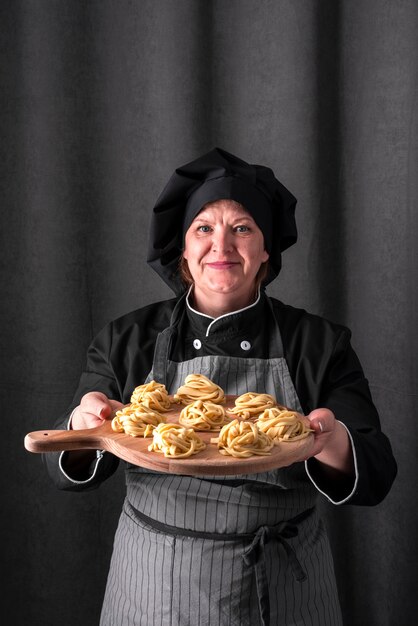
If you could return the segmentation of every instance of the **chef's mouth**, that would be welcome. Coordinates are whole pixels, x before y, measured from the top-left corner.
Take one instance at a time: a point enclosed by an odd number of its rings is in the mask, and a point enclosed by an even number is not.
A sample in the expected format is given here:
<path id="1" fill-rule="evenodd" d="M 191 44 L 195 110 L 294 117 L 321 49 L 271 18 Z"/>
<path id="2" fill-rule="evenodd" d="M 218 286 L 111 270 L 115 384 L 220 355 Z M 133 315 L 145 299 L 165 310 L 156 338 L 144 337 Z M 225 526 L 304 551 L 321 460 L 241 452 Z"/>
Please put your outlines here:
<path id="1" fill-rule="evenodd" d="M 238 262 L 222 261 L 224 262 L 219 262 L 207 263 L 206 265 L 211 268 L 216 269 L 222 270 L 225 269 L 229 269 L 240 264 Z"/>

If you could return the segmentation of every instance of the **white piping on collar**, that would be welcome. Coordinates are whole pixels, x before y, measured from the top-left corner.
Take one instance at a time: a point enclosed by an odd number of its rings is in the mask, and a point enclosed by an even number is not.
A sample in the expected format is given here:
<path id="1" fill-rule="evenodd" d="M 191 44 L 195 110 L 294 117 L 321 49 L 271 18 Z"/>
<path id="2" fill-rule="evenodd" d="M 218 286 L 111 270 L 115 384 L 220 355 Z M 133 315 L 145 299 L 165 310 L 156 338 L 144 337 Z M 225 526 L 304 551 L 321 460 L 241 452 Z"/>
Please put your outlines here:
<path id="1" fill-rule="evenodd" d="M 231 315 L 241 313 L 257 305 L 260 299 L 261 291 L 259 287 L 257 299 L 255 301 L 255 302 L 241 309 L 224 314 L 216 318 L 214 318 L 195 309 L 191 305 L 189 301 L 189 297 L 193 287 L 191 284 L 186 297 L 186 304 L 189 309 L 194 313 L 201 316 L 212 320 L 207 327 L 206 336 L 207 337 L 209 336 L 210 330 L 213 324 L 222 319 Z"/>

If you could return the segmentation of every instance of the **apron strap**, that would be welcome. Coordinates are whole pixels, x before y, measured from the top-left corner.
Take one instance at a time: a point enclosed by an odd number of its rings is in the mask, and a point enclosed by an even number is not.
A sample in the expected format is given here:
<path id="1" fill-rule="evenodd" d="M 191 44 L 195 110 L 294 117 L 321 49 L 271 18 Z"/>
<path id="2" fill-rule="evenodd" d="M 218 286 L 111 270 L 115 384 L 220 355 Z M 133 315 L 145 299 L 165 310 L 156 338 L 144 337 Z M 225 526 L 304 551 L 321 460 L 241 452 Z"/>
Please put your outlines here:
<path id="1" fill-rule="evenodd" d="M 153 379 L 159 383 L 166 384 L 167 378 L 167 373 L 168 355 L 170 351 L 174 330 L 171 326 L 168 327 L 157 336 L 154 352 L 152 371 Z"/>
<path id="2" fill-rule="evenodd" d="M 187 294 L 187 291 L 177 301 L 173 310 L 170 321 L 170 325 L 161 332 L 157 337 L 154 352 L 152 371 L 153 371 L 153 378 L 160 383 L 167 384 L 167 368 L 173 340 L 177 333 L 177 329 Z"/>
<path id="3" fill-rule="evenodd" d="M 275 325 L 275 331 L 271 338 L 271 342 L 274 343 L 275 348 L 275 352 L 274 357 L 284 357 L 284 351 L 281 333 L 279 326 L 273 307 L 271 300 L 266 294 L 265 298 Z"/>

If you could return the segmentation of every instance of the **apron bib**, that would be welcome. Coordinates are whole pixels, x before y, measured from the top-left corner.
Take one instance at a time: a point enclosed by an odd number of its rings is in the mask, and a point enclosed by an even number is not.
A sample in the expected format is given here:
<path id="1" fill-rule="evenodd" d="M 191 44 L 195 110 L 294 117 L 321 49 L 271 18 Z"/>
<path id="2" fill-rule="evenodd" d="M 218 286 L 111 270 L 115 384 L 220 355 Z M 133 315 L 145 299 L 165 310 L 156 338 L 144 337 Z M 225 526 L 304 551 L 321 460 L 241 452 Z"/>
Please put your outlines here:
<path id="1" fill-rule="evenodd" d="M 218 476 L 199 478 L 159 473 L 128 465 L 126 472 L 127 494 L 116 534 L 100 624 L 107 626 L 341 626 L 342 622 L 329 543 L 323 523 L 314 507 L 318 494 L 307 476 L 302 462 L 288 467 L 257 474 L 222 477 Z M 181 299 L 174 309 L 170 326 L 158 336 L 153 365 L 146 381 L 155 380 L 165 384 L 169 393 L 174 393 L 189 373 L 202 373 L 219 385 L 228 394 L 240 395 L 249 390 L 272 394 L 281 403 L 297 411 L 303 412 L 283 354 L 280 332 L 276 323 L 274 359 L 254 359 L 219 356 L 203 356 L 179 363 L 169 360 L 183 304 Z"/>

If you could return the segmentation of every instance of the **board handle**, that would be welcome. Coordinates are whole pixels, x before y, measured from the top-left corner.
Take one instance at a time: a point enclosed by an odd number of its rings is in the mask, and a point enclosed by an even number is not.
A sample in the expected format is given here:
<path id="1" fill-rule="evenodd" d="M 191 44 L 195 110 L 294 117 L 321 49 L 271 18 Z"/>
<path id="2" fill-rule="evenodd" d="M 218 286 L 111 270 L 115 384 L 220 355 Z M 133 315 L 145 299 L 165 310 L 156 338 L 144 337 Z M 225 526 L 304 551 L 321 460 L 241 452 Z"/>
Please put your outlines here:
<path id="1" fill-rule="evenodd" d="M 104 426 L 100 426 L 92 429 L 70 430 L 46 430 L 34 431 L 27 434 L 24 439 L 24 446 L 29 452 L 38 453 L 57 451 L 66 451 L 84 449 L 99 449 L 103 447 L 102 431 Z"/>

